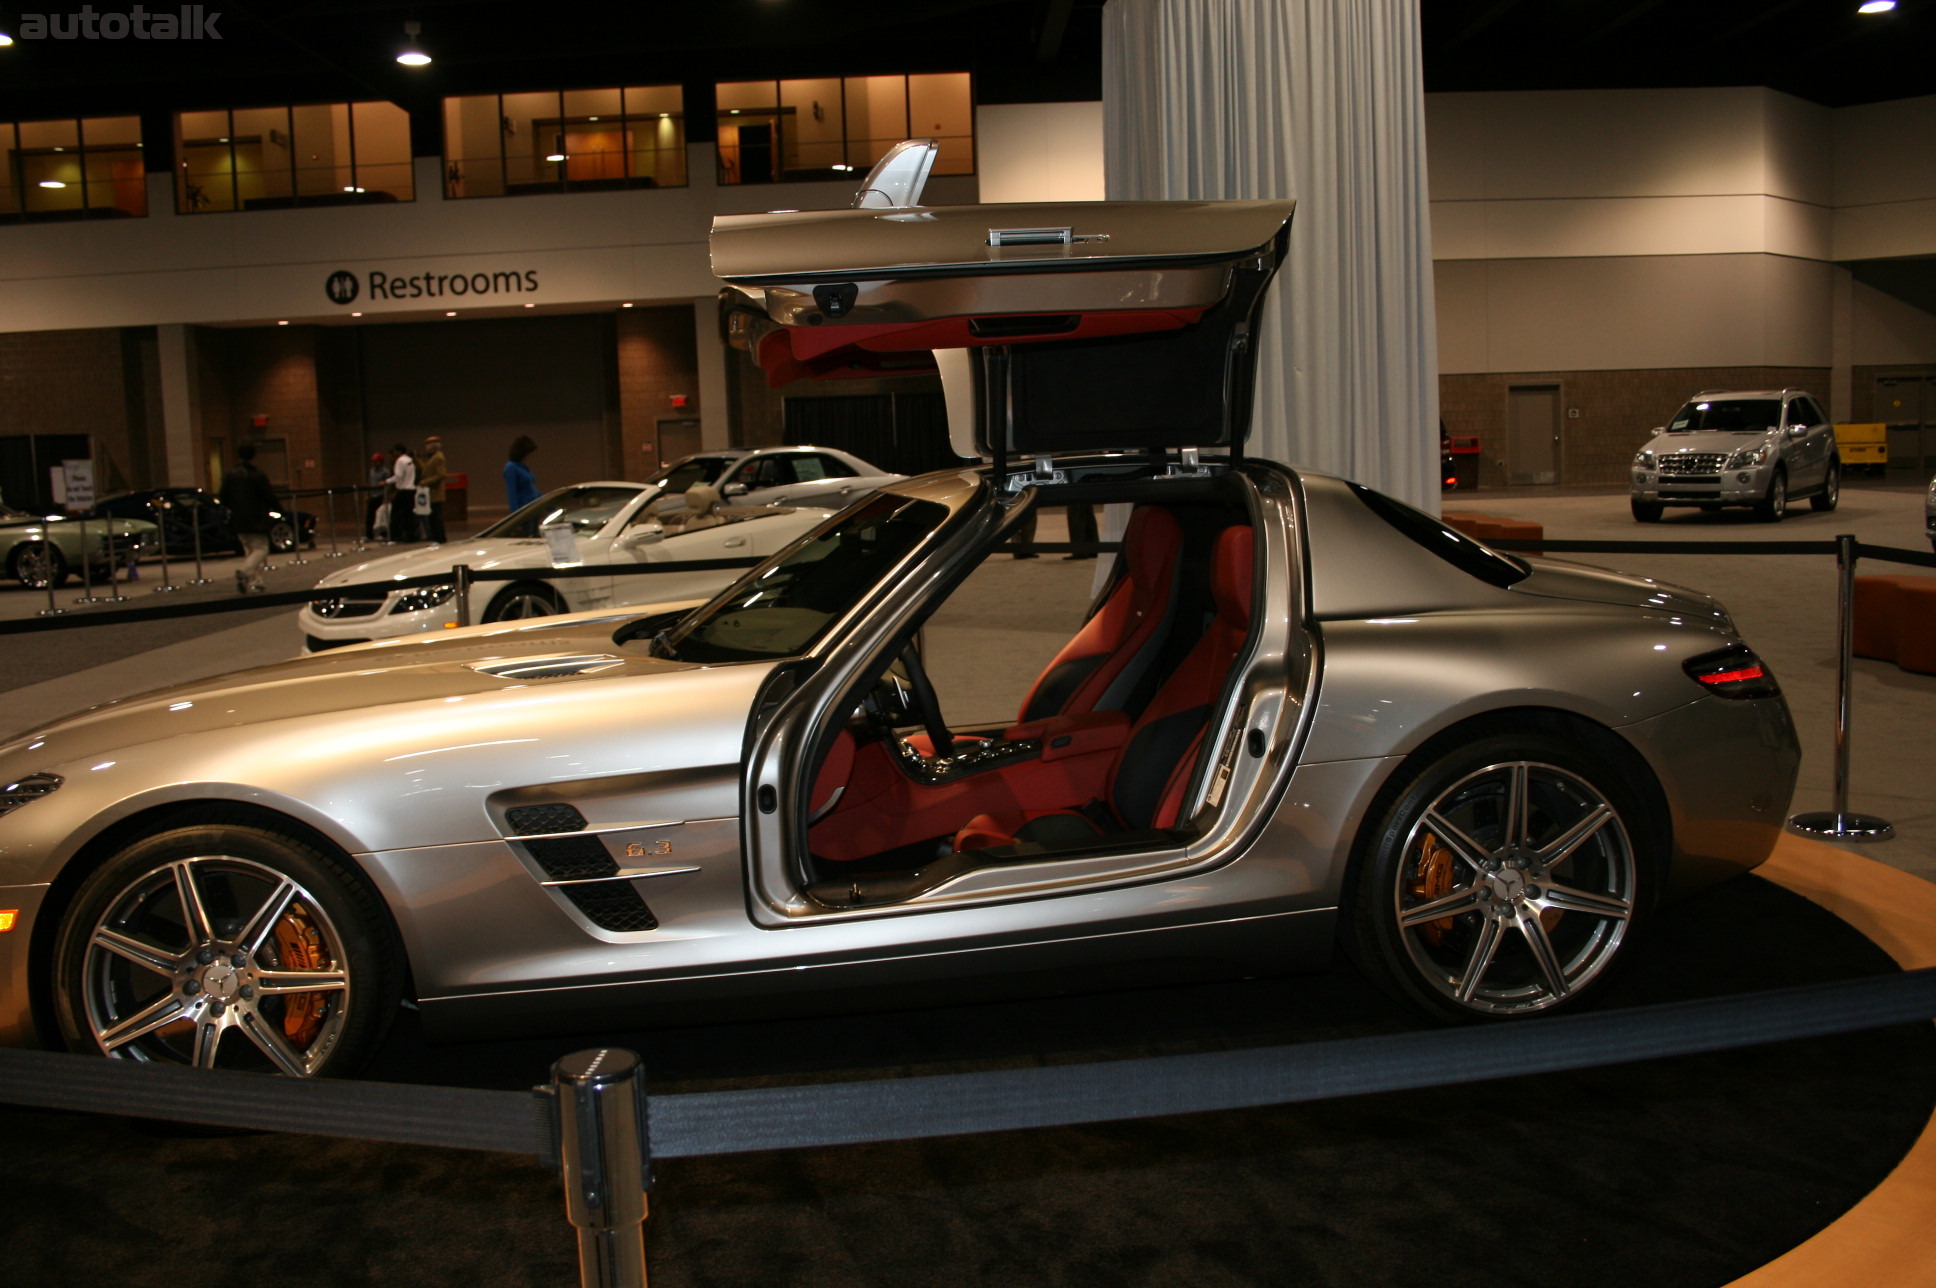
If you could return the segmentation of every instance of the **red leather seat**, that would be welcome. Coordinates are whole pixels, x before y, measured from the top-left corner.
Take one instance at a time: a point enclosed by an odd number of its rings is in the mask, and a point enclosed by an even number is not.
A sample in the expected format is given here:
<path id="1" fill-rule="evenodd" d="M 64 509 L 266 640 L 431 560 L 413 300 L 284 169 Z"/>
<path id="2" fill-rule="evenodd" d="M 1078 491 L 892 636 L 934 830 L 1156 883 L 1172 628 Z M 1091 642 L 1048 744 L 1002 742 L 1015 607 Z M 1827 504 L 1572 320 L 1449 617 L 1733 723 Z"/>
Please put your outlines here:
<path id="1" fill-rule="evenodd" d="M 1017 719 L 1025 723 L 1062 714 L 1104 709 L 1125 709 L 1138 681 L 1154 663 L 1177 598 L 1177 580 L 1184 533 L 1175 516 L 1166 509 L 1146 506 L 1134 510 L 1123 534 L 1124 573 L 1103 604 L 1047 666 L 1024 701 Z"/>
<path id="2" fill-rule="evenodd" d="M 1215 616 L 1190 653 L 1133 724 L 1108 776 L 1104 801 L 1071 804 L 1071 808 L 1010 816 L 978 815 L 956 833 L 956 849 L 977 849 L 1028 841 L 1077 839 L 1112 831 L 1163 829 L 1175 826 L 1220 694 L 1248 638 L 1251 623 L 1255 536 L 1249 526 L 1233 526 L 1218 533 L 1213 550 L 1211 577 Z"/>

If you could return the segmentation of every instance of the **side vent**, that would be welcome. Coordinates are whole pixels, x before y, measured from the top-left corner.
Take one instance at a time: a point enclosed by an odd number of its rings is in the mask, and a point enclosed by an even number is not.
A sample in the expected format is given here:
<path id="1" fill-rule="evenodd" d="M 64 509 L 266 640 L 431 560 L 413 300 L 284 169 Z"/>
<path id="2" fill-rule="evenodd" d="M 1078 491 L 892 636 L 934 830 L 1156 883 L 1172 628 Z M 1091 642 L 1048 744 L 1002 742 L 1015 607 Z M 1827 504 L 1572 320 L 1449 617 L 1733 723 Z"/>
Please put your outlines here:
<path id="1" fill-rule="evenodd" d="M 528 836 L 581 831 L 586 825 L 585 817 L 571 804 L 551 804 L 545 805 L 513 807 L 506 812 L 506 821 L 516 836 Z"/>
<path id="2" fill-rule="evenodd" d="M 523 845 L 553 881 L 593 880 L 614 877 L 619 873 L 619 866 L 596 835 L 527 840 Z"/>

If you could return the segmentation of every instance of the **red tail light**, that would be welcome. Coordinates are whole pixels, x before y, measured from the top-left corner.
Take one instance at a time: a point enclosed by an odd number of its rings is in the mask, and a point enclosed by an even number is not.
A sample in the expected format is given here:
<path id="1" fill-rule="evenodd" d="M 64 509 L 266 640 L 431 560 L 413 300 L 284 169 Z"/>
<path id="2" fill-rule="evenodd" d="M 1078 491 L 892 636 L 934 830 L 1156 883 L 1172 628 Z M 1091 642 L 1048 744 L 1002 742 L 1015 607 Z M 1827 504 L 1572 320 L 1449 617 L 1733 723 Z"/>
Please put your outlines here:
<path id="1" fill-rule="evenodd" d="M 1778 683 L 1762 661 L 1745 646 L 1736 646 L 1699 656 L 1684 663 L 1685 672 L 1705 689 L 1720 696 L 1733 699 L 1748 699 L 1778 696 L 1780 691 Z"/>

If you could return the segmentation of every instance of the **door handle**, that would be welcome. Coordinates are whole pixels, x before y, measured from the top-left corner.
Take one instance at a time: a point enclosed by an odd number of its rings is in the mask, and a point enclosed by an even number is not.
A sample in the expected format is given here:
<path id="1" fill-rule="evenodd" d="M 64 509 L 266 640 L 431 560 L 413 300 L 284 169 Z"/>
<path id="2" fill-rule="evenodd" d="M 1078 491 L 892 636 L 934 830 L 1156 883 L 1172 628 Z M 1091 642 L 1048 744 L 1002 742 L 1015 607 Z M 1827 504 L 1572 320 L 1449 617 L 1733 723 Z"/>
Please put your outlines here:
<path id="1" fill-rule="evenodd" d="M 743 537 L 728 538 L 724 543 L 725 548 L 740 548 L 745 546 L 747 540 Z"/>

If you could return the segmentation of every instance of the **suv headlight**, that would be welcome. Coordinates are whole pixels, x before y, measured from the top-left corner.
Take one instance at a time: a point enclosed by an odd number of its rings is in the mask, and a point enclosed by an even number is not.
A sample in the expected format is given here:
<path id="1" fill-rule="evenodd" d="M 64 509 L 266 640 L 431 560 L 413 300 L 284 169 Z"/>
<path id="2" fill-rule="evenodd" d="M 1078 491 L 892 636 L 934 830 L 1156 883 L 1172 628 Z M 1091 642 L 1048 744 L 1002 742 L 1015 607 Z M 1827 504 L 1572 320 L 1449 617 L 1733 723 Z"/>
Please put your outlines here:
<path id="1" fill-rule="evenodd" d="M 1764 443 L 1751 447 L 1739 449 L 1732 454 L 1725 468 L 1730 469 L 1739 469 L 1760 466 L 1769 459 L 1771 449 L 1768 444 Z"/>
<path id="2" fill-rule="evenodd" d="M 1634 465 L 1650 469 L 1655 467 L 1656 461 L 1655 453 L 1651 450 L 1644 449 L 1637 453 L 1634 459 Z"/>
<path id="3" fill-rule="evenodd" d="M 0 784 L 0 815 L 4 815 L 53 792 L 61 786 L 64 780 L 57 775 L 46 773 L 36 773 L 10 783 Z"/>
<path id="4" fill-rule="evenodd" d="M 408 591 L 401 594 L 391 612 L 416 612 L 440 606 L 450 601 L 455 591 L 454 584 L 441 584 Z"/>

